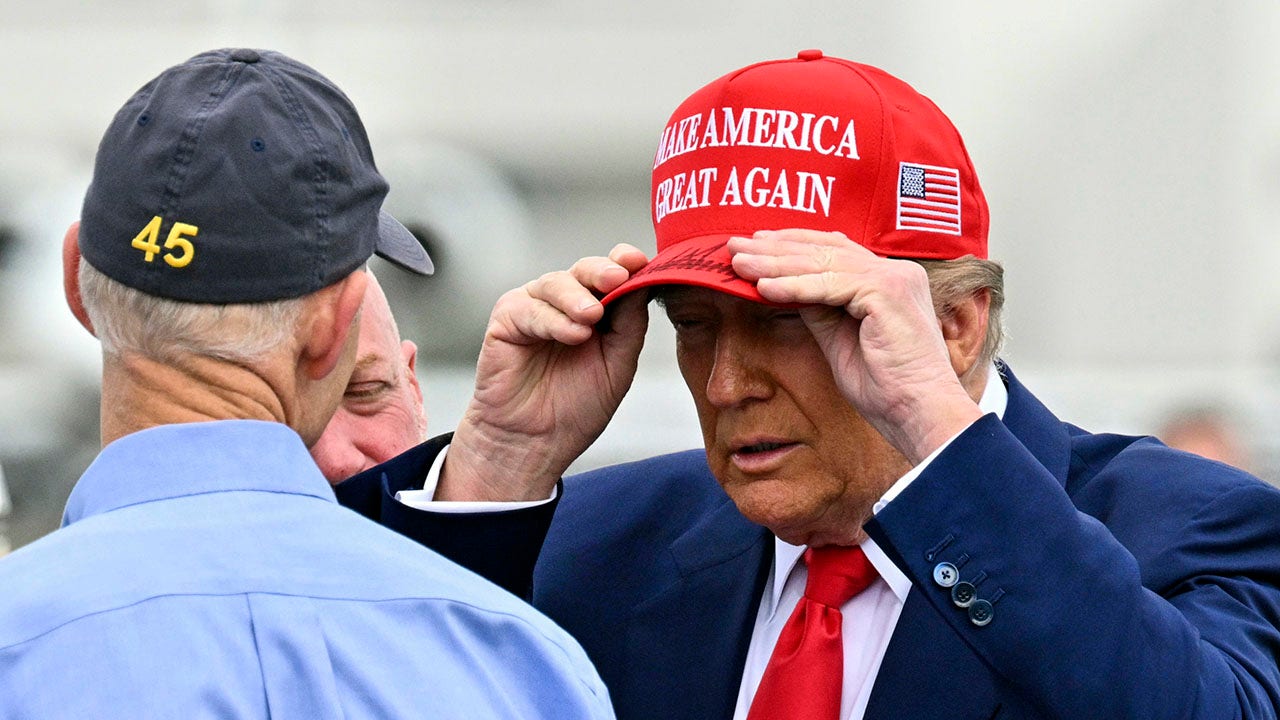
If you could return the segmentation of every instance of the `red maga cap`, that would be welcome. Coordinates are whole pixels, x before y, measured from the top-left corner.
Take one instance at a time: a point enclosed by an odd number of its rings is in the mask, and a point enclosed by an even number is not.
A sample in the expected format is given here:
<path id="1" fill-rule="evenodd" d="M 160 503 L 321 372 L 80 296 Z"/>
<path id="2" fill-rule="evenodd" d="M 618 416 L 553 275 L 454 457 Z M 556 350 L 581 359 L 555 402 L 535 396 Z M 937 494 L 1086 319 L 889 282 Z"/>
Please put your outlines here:
<path id="1" fill-rule="evenodd" d="M 904 82 L 875 67 L 824 56 L 820 50 L 804 50 L 795 58 L 754 64 L 721 77 L 694 93 L 677 108 L 663 131 L 653 166 L 651 207 L 658 252 L 650 263 L 602 300 L 606 304 L 626 292 L 659 284 L 700 285 L 763 303 L 753 283 L 740 279 L 733 270 L 725 244 L 730 236 L 748 236 L 757 231 L 797 227 L 840 232 L 880 256 L 927 259 L 987 257 L 988 209 L 963 141 L 947 117 L 929 100 Z"/>

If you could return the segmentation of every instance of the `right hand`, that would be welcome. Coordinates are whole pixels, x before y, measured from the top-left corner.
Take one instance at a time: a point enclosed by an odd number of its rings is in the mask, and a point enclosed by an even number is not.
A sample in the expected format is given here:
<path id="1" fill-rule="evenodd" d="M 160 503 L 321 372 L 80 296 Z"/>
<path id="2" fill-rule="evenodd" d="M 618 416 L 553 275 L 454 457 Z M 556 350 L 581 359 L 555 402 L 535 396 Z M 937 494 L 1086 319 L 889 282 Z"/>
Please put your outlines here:
<path id="1" fill-rule="evenodd" d="M 507 501 L 547 499 L 564 471 L 603 431 L 632 383 L 648 322 L 645 292 L 631 293 L 611 303 L 611 327 L 605 332 L 596 331 L 605 311 L 596 296 L 614 290 L 648 262 L 646 255 L 634 246 L 619 243 L 606 257 L 581 258 L 570 270 L 549 273 L 501 296 L 492 312 L 477 365 L 475 393 L 451 442 L 435 500 Z"/>
<path id="2" fill-rule="evenodd" d="M 799 312 L 830 364 L 838 388 L 847 400 L 914 466 L 983 415 L 960 381 L 933 305 L 928 276 L 920 265 L 908 260 L 881 258 L 842 234 L 801 229 L 756 232 L 752 237 L 735 237 L 728 241 L 736 273 L 755 282 L 761 295 L 772 302 L 803 305 Z M 985 316 L 986 305 L 972 314 Z"/>

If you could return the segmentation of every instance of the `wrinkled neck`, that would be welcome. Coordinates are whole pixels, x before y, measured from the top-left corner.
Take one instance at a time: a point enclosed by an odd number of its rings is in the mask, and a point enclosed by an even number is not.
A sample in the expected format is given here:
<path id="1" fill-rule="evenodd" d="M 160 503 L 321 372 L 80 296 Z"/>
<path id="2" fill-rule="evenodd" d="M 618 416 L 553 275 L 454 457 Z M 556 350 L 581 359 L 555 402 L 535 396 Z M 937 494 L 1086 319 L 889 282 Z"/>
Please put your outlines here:
<path id="1" fill-rule="evenodd" d="M 143 356 L 106 354 L 104 358 L 101 418 L 101 439 L 104 446 L 120 437 L 154 426 L 231 419 L 252 419 L 288 423 L 294 410 L 282 398 L 279 385 L 268 369 L 207 357 L 185 356 L 166 362 Z"/>

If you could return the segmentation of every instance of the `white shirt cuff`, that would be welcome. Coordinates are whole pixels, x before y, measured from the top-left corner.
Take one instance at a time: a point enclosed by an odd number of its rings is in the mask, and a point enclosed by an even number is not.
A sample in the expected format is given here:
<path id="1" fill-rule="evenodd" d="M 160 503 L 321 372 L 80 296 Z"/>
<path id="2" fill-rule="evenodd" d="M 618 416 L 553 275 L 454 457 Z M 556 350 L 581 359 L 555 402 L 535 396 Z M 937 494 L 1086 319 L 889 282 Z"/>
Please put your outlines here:
<path id="1" fill-rule="evenodd" d="M 494 512 L 527 508 L 549 503 L 557 497 L 558 488 L 553 488 L 551 495 L 547 500 L 521 501 L 436 501 L 434 497 L 439 481 L 448 446 L 444 446 L 439 453 L 425 476 L 423 490 L 403 490 L 396 493 L 395 499 L 404 505 L 421 510 L 440 513 L 465 513 Z"/>
<path id="2" fill-rule="evenodd" d="M 971 425 L 952 436 L 917 465 L 912 468 L 894 483 L 873 506 L 873 514 L 877 514 L 910 485 L 956 438 L 971 426 Z"/>

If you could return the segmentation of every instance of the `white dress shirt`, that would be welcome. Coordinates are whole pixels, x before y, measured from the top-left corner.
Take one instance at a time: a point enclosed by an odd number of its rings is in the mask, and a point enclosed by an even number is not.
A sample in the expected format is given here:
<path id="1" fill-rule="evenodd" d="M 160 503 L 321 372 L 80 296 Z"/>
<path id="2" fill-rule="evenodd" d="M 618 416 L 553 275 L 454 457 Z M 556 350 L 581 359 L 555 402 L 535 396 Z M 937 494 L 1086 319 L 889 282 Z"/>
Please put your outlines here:
<path id="1" fill-rule="evenodd" d="M 860 545 L 880 576 L 870 586 L 842 606 L 842 635 L 845 648 L 843 685 L 840 716 L 844 720 L 862 720 L 875 678 L 911 586 L 910 581 L 869 537 Z M 775 561 L 765 584 L 746 660 L 733 720 L 746 720 L 752 700 L 783 628 L 802 596 L 807 579 L 807 568 L 801 560 L 806 547 L 793 545 L 775 538 Z M 987 385 L 979 405 L 984 414 L 993 412 L 1002 418 L 1007 404 L 1007 391 L 993 364 L 989 371 Z M 877 514 L 910 484 L 953 441 L 954 436 L 896 482 L 872 508 Z"/>

